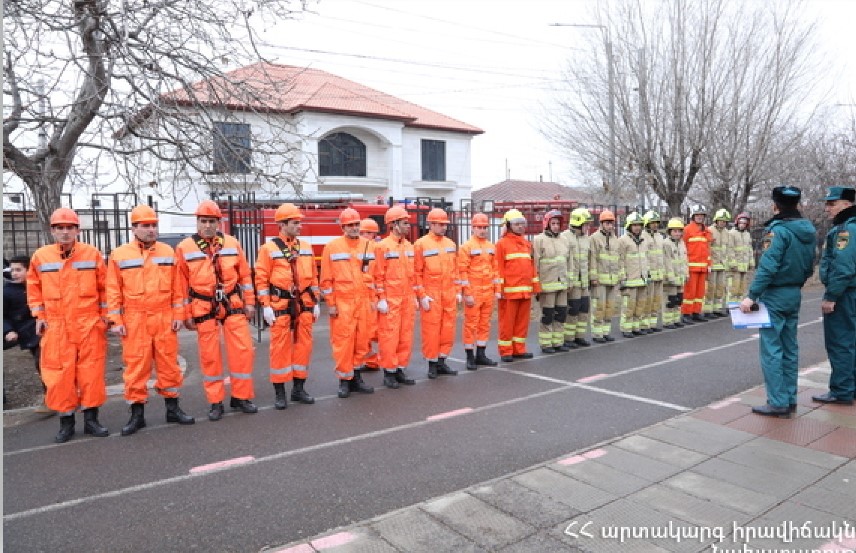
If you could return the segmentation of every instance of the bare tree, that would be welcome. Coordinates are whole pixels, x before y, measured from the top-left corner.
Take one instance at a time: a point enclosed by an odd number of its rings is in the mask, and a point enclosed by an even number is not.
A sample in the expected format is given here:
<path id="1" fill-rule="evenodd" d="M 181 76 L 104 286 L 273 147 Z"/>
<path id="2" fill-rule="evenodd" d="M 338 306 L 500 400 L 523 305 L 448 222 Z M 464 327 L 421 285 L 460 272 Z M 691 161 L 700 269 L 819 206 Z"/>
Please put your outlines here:
<path id="1" fill-rule="evenodd" d="M 49 214 L 59 205 L 63 186 L 103 178 L 124 178 L 132 189 L 140 184 L 140 167 L 135 158 L 150 166 L 161 160 L 181 174 L 193 169 L 196 175 L 223 182 L 223 173 L 212 166 L 210 153 L 216 144 L 225 145 L 232 157 L 246 156 L 237 140 L 220 132 L 214 122 L 236 120 L 233 112 L 197 102 L 198 90 L 192 83 L 207 82 L 217 90 L 230 90 L 225 100 L 251 105 L 263 117 L 275 90 L 230 80 L 224 67 L 244 65 L 262 59 L 255 47 L 256 31 L 305 11 L 307 0 L 220 0 L 213 2 L 184 2 L 172 0 L 17 0 L 4 3 L 4 170 L 21 179 L 31 193 L 43 227 L 47 229 Z M 281 155 L 289 150 L 285 129 L 271 131 L 271 141 L 260 141 L 252 156 Z M 280 179 L 283 172 L 270 170 L 268 175 L 251 170 L 240 178 L 249 184 Z M 165 94 L 175 90 L 184 91 L 184 102 L 180 105 Z M 112 157 L 110 162 L 100 162 L 104 153 Z"/>
<path id="2" fill-rule="evenodd" d="M 624 171 L 615 187 L 649 188 L 677 214 L 702 175 L 713 183 L 694 192 L 693 199 L 708 204 L 711 190 L 727 189 L 730 205 L 743 205 L 758 178 L 760 161 L 767 161 L 770 137 L 778 127 L 793 122 L 793 110 L 800 96 L 796 88 L 805 72 L 810 29 L 798 26 L 793 8 L 777 11 L 763 3 L 716 0 L 667 0 L 651 3 L 634 0 L 619 0 L 605 4 L 597 15 L 601 24 L 609 29 L 614 57 L 606 60 L 603 46 L 592 40 L 587 56 L 572 60 L 567 71 L 568 93 L 562 96 L 544 129 L 546 135 L 592 169 L 602 172 L 610 155 L 608 135 L 608 63 L 614 64 L 617 156 Z M 748 167 L 751 173 L 741 180 Z"/>

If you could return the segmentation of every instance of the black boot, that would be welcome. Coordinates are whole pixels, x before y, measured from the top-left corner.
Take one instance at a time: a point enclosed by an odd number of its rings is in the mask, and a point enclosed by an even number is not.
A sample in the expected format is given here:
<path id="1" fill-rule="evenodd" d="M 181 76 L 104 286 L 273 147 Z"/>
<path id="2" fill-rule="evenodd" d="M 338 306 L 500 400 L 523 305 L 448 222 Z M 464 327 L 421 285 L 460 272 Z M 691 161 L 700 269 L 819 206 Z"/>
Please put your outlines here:
<path id="1" fill-rule="evenodd" d="M 190 425 L 195 423 L 195 418 L 186 414 L 179 406 L 179 399 L 177 398 L 164 398 L 166 407 L 166 423 L 177 423 L 183 425 Z"/>
<path id="2" fill-rule="evenodd" d="M 394 389 L 398 389 L 400 386 L 395 376 L 395 371 L 390 371 L 385 369 L 384 372 L 383 385 L 389 388 Z"/>
<path id="3" fill-rule="evenodd" d="M 54 441 L 57 443 L 65 443 L 75 434 L 75 416 L 73 415 L 61 416 L 60 419 L 60 429 L 56 436 Z"/>
<path id="4" fill-rule="evenodd" d="M 686 326 L 690 326 L 695 324 L 695 322 L 692 315 L 687 314 L 683 314 L 681 320 L 682 325 Z"/>
<path id="5" fill-rule="evenodd" d="M 446 363 L 444 357 L 440 357 L 437 363 L 437 373 L 441 375 L 457 375 L 458 371 L 451 369 Z"/>
<path id="6" fill-rule="evenodd" d="M 437 362 L 435 361 L 429 361 L 429 364 L 428 371 L 427 375 L 429 379 L 436 379 L 438 375 L 438 371 Z"/>
<path id="7" fill-rule="evenodd" d="M 409 385 L 415 385 L 415 380 L 408 378 L 404 372 L 403 368 L 398 368 L 395 372 L 395 377 L 396 381 L 400 384 Z"/>
<path id="8" fill-rule="evenodd" d="M 315 398 L 309 395 L 304 389 L 305 379 L 301 378 L 293 378 L 293 386 L 291 394 L 291 401 L 298 402 L 304 404 L 314 404 Z"/>
<path id="9" fill-rule="evenodd" d="M 224 407 L 222 402 L 220 402 L 211 404 L 208 416 L 209 421 L 218 421 L 223 417 L 224 413 Z"/>
<path id="10" fill-rule="evenodd" d="M 591 342 L 590 342 L 584 338 L 579 337 L 574 340 L 574 343 L 581 347 L 587 347 L 591 346 Z"/>
<path id="11" fill-rule="evenodd" d="M 240 399 L 233 397 L 230 400 L 230 408 L 238 410 L 246 414 L 253 414 L 257 413 L 258 409 L 251 400 L 247 399 Z"/>
<path id="12" fill-rule="evenodd" d="M 340 379 L 339 387 L 338 392 L 338 398 L 348 398 L 350 395 L 350 381 L 348 380 Z"/>
<path id="13" fill-rule="evenodd" d="M 472 349 L 465 350 L 466 354 L 466 369 L 473 371 L 478 369 L 477 365 L 474 352 Z"/>
<path id="14" fill-rule="evenodd" d="M 563 344 L 564 347 L 567 348 L 567 351 L 580 348 L 579 347 L 579 346 L 575 341 L 571 340 L 570 341 L 566 340 Z"/>
<path id="15" fill-rule="evenodd" d="M 127 436 L 131 435 L 143 428 L 147 426 L 144 418 L 144 403 L 134 403 L 130 405 L 131 416 L 128 422 L 121 430 L 121 436 Z"/>
<path id="16" fill-rule="evenodd" d="M 374 388 L 366 385 L 361 376 L 361 370 L 355 368 L 354 372 L 354 376 L 350 382 L 351 390 L 352 391 L 361 393 L 370 394 L 374 392 Z"/>
<path id="17" fill-rule="evenodd" d="M 486 347 L 482 346 L 477 346 L 476 353 L 476 358 L 475 360 L 477 365 L 488 366 L 496 366 L 499 364 L 497 362 L 487 357 L 485 353 Z"/>
<path id="18" fill-rule="evenodd" d="M 274 406 L 276 410 L 283 410 L 287 409 L 287 400 L 285 387 L 285 383 L 274 383 L 273 385 L 275 392 L 275 399 Z"/>
<path id="19" fill-rule="evenodd" d="M 99 437 L 107 437 L 109 433 L 108 429 L 100 424 L 97 417 L 99 411 L 97 407 L 95 407 L 83 410 L 84 416 L 84 434 L 90 434 Z"/>

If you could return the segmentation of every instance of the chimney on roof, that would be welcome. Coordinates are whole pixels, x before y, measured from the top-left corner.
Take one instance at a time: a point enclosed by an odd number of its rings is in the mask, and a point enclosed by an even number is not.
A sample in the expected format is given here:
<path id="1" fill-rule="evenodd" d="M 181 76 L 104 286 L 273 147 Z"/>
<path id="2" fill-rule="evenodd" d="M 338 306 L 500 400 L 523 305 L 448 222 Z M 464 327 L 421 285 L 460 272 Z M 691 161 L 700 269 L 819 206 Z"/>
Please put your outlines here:
<path id="1" fill-rule="evenodd" d="M 539 182 L 543 182 L 543 176 L 541 175 L 539 175 Z"/>

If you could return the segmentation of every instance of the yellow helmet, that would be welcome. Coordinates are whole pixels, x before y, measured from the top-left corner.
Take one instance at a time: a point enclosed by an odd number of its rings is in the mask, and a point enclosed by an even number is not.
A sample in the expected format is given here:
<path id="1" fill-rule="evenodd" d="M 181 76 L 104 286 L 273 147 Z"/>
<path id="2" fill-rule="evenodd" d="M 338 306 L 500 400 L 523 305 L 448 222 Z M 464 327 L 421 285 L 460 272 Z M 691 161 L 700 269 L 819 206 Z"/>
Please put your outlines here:
<path id="1" fill-rule="evenodd" d="M 682 218 L 674 217 L 669 220 L 667 225 L 667 229 L 684 229 L 684 224 Z"/>
<path id="2" fill-rule="evenodd" d="M 577 208 L 571 211 L 569 224 L 572 226 L 577 227 L 581 226 L 585 223 L 590 221 L 594 219 L 588 209 L 584 208 Z"/>
<path id="3" fill-rule="evenodd" d="M 634 212 L 627 216 L 625 223 L 625 229 L 628 229 L 631 225 L 635 224 L 644 225 L 644 221 L 643 217 L 636 212 Z"/>
<path id="4" fill-rule="evenodd" d="M 504 214 L 503 219 L 504 223 L 521 222 L 526 222 L 525 218 L 521 212 L 517 209 L 512 209 Z"/>
<path id="5" fill-rule="evenodd" d="M 651 222 L 660 222 L 661 220 L 659 213 L 653 210 L 649 210 L 649 211 L 645 213 L 643 217 L 644 225 L 648 225 Z"/>
<path id="6" fill-rule="evenodd" d="M 723 208 L 716 211 L 713 220 L 716 221 L 722 220 L 727 221 L 731 221 L 731 215 L 727 209 Z"/>

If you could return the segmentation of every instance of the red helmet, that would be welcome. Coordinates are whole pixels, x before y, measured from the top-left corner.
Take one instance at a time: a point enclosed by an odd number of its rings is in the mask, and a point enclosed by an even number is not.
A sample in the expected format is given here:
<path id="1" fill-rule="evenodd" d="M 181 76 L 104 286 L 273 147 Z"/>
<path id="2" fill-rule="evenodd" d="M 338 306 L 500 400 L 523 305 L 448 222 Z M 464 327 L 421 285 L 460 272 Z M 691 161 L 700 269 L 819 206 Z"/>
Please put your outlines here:
<path id="1" fill-rule="evenodd" d="M 378 224 L 374 220 L 370 218 L 365 218 L 360 223 L 360 229 L 359 227 L 360 232 L 368 232 L 379 233 L 380 231 Z"/>
<path id="2" fill-rule="evenodd" d="M 471 226 L 476 227 L 485 227 L 489 226 L 489 220 L 486 214 L 482 213 L 478 213 L 473 216 L 471 222 Z"/>
<path id="3" fill-rule="evenodd" d="M 563 215 L 562 215 L 561 211 L 553 209 L 544 214 L 543 221 L 542 220 L 544 231 L 549 227 L 549 221 L 555 218 L 560 218 L 560 224 L 563 219 Z"/>
<path id="4" fill-rule="evenodd" d="M 343 226 L 355 223 L 359 223 L 361 219 L 359 213 L 355 209 L 351 208 L 346 208 L 340 213 L 339 218 L 339 224 Z"/>
<path id="5" fill-rule="evenodd" d="M 276 222 L 280 222 L 293 219 L 301 220 L 304 217 L 298 208 L 292 203 L 284 203 L 277 208 L 274 218 Z"/>
<path id="6" fill-rule="evenodd" d="M 447 213 L 443 209 L 437 208 L 433 208 L 429 213 L 427 217 L 427 222 L 432 223 L 436 223 L 449 224 L 450 222 Z"/>
<path id="7" fill-rule="evenodd" d="M 51 226 L 63 224 L 70 225 L 80 226 L 79 216 L 72 209 L 63 207 L 55 210 L 50 217 L 50 224 Z"/>
<path id="8" fill-rule="evenodd" d="M 130 216 L 132 225 L 139 223 L 158 223 L 158 218 L 156 213 L 149 205 L 139 205 L 132 209 Z"/>
<path id="9" fill-rule="evenodd" d="M 403 207 L 399 205 L 395 205 L 388 209 L 384 217 L 384 220 L 387 225 L 393 222 L 403 219 L 407 219 L 408 215 L 407 211 Z"/>
<path id="10" fill-rule="evenodd" d="M 199 204 L 195 212 L 195 217 L 212 217 L 220 219 L 222 218 L 222 213 L 218 205 L 214 201 L 210 200 L 205 200 Z"/>

